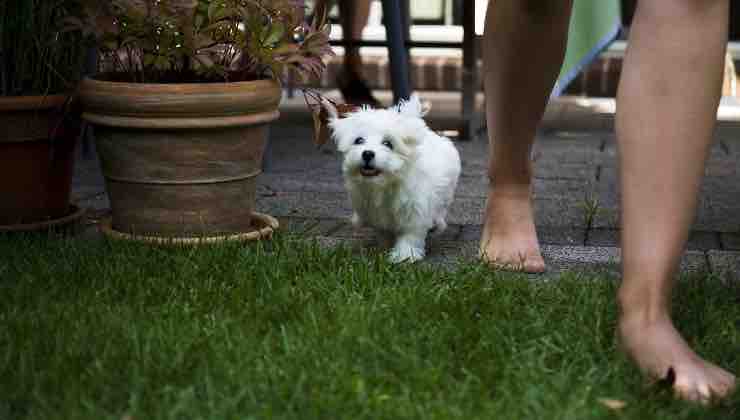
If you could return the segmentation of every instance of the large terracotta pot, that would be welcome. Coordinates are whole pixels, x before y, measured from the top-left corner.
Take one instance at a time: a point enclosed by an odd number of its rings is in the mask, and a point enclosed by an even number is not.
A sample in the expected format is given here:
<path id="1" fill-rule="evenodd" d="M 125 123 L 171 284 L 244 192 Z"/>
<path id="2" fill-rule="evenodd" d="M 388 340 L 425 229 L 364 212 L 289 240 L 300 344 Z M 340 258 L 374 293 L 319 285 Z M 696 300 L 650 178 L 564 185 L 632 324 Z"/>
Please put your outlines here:
<path id="1" fill-rule="evenodd" d="M 112 210 L 112 229 L 122 233 L 154 237 L 202 237 L 237 234 L 253 230 L 252 221 L 256 189 L 256 177 L 260 173 L 268 123 L 277 118 L 281 91 L 276 82 L 268 80 L 228 83 L 186 84 L 142 84 L 100 81 L 88 78 L 81 83 L 80 95 L 84 110 L 83 119 L 94 125 L 94 134 Z"/>
<path id="2" fill-rule="evenodd" d="M 15 226 L 21 227 L 40 222 L 63 218 L 71 212 L 70 194 L 73 171 L 75 146 L 79 131 L 79 120 L 72 115 L 65 114 L 64 105 L 68 97 L 61 95 L 47 96 L 0 97 L 0 228 Z"/>

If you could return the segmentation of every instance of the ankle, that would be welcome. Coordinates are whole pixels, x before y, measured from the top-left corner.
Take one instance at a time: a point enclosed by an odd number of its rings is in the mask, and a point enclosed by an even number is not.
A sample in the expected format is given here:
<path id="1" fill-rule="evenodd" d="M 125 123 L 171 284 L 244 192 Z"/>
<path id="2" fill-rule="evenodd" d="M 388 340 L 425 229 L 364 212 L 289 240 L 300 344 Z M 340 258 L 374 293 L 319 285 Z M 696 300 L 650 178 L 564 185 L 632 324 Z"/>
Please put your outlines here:
<path id="1" fill-rule="evenodd" d="M 666 322 L 671 322 L 669 305 L 664 297 L 645 290 L 632 290 L 626 287 L 622 286 L 618 293 L 618 302 L 620 310 L 619 321 L 621 326 L 638 324 L 643 326 Z"/>
<path id="2" fill-rule="evenodd" d="M 532 182 L 527 180 L 503 179 L 499 178 L 495 179 L 491 178 L 489 180 L 489 194 L 498 197 L 504 196 L 505 197 L 530 199 L 532 194 Z"/>
<path id="3" fill-rule="evenodd" d="M 532 166 L 530 160 L 519 164 L 498 165 L 495 163 L 491 163 L 491 167 L 488 174 L 490 188 L 498 190 L 530 190 L 532 185 L 533 175 Z"/>
<path id="4" fill-rule="evenodd" d="M 345 57 L 343 69 L 346 76 L 350 78 L 361 79 L 363 71 L 363 64 L 361 56 L 358 54 L 350 54 Z"/>

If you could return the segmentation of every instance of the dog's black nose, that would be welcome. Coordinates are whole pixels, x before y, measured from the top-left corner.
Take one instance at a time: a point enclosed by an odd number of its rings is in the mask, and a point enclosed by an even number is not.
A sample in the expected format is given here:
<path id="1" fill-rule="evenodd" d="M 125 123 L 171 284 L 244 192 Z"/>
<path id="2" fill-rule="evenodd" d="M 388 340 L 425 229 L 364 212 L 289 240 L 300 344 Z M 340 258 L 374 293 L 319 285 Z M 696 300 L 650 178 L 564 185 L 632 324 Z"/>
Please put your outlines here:
<path id="1" fill-rule="evenodd" d="M 367 150 L 362 152 L 362 158 L 366 163 L 371 161 L 374 159 L 375 155 L 376 154 L 372 151 Z"/>

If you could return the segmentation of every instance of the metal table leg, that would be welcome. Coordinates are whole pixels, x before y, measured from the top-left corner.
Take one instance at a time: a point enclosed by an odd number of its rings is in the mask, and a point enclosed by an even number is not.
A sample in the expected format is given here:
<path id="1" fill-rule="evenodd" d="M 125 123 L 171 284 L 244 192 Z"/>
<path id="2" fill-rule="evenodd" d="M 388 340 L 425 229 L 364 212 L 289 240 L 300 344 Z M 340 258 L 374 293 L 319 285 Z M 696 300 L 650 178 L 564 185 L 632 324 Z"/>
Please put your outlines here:
<path id="1" fill-rule="evenodd" d="M 392 87 L 394 96 L 394 104 L 403 99 L 408 99 L 410 95 L 409 70 L 408 57 L 407 52 L 405 47 L 406 43 L 405 34 L 408 28 L 404 28 L 403 21 L 402 6 L 398 0 L 382 0 L 383 14 L 385 22 L 386 34 L 388 45 Z"/>
<path id="2" fill-rule="evenodd" d="M 479 119 L 475 112 L 476 94 L 478 90 L 477 56 L 475 25 L 475 1 L 463 0 L 463 27 L 464 31 L 463 40 L 462 92 L 461 107 L 462 111 L 461 115 L 462 123 L 459 139 L 463 140 L 471 140 L 478 129 Z"/>

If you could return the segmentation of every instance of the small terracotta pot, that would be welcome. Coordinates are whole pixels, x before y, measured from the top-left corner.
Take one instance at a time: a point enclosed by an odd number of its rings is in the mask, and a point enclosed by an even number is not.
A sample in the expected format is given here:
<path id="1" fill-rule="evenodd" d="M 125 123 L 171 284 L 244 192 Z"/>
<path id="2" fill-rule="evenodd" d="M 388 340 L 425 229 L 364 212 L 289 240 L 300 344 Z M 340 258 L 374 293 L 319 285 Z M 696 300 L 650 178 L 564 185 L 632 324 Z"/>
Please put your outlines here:
<path id="1" fill-rule="evenodd" d="M 112 209 L 112 229 L 127 234 L 167 237 L 231 235 L 251 231 L 256 191 L 256 177 L 260 173 L 268 123 L 278 118 L 281 90 L 276 82 L 269 80 L 227 83 L 147 84 L 100 81 L 88 78 L 81 83 L 80 95 L 84 110 L 83 119 L 93 124 L 97 147 Z"/>
<path id="2" fill-rule="evenodd" d="M 65 115 L 64 106 L 69 97 L 61 95 L 50 96 L 0 97 L 0 226 L 31 224 L 37 222 L 62 218 L 70 213 L 70 194 L 76 144 L 80 128 L 79 118 L 69 114 Z"/>

